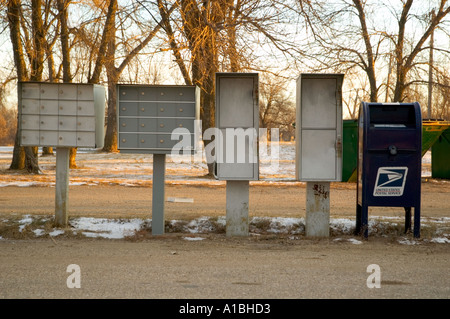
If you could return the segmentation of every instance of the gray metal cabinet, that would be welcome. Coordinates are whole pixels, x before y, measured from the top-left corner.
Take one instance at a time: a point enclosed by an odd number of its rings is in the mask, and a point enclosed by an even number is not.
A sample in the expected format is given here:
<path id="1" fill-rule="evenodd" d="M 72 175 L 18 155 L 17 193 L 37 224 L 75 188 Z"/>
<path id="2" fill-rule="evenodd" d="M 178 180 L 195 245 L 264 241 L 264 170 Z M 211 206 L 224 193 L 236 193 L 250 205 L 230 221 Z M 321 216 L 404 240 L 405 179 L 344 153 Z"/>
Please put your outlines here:
<path id="1" fill-rule="evenodd" d="M 343 74 L 301 74 L 297 80 L 296 109 L 296 179 L 303 181 L 341 181 L 342 176 L 342 92 Z"/>
<path id="2" fill-rule="evenodd" d="M 20 145 L 25 146 L 84 147 L 97 148 L 102 147 L 104 142 L 104 134 L 106 91 L 103 86 L 91 84 L 61 83 L 29 82 L 20 82 L 18 87 L 19 123 Z"/>
<path id="3" fill-rule="evenodd" d="M 259 82 L 257 73 L 216 73 L 216 128 L 218 129 L 220 138 L 216 138 L 216 177 L 220 180 L 259 180 L 259 173 L 258 135 L 259 125 L 259 99 L 258 92 Z"/>
<path id="4" fill-rule="evenodd" d="M 172 138 L 172 132 L 178 128 L 184 128 L 189 136 L 190 152 L 196 152 L 195 133 L 195 120 L 199 120 L 200 110 L 199 98 L 200 94 L 199 88 L 195 86 L 171 85 L 172 86 L 156 85 L 118 84 L 117 88 L 118 96 L 117 106 L 118 148 L 123 153 L 142 153 L 165 154 L 171 153 L 173 148 L 179 141 Z"/>

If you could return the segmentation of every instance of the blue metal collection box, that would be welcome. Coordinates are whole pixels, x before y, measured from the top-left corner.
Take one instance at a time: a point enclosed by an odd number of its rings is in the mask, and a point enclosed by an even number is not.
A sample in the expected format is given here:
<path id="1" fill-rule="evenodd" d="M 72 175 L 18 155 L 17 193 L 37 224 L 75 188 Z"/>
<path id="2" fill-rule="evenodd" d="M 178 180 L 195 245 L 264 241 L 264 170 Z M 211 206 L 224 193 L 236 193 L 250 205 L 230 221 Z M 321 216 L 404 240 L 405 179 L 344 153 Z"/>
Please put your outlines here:
<path id="1" fill-rule="evenodd" d="M 422 122 L 419 103 L 371 103 L 363 102 L 360 107 L 358 125 L 358 170 L 357 193 L 356 234 L 363 233 L 366 238 L 368 234 L 368 206 L 405 207 L 405 232 L 411 229 L 411 208 L 414 208 L 414 237 L 420 237 L 421 174 Z"/>

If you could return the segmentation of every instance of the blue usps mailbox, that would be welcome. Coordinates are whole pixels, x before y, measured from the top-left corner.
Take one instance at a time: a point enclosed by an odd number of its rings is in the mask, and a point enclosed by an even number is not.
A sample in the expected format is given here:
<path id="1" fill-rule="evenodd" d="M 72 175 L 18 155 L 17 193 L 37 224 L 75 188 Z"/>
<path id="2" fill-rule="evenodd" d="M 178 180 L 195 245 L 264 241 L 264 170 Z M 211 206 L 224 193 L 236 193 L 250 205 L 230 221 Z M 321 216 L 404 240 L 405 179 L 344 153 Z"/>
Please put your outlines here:
<path id="1" fill-rule="evenodd" d="M 357 208 L 355 234 L 363 234 L 368 238 L 368 206 L 405 207 L 405 232 L 411 229 L 411 208 L 414 208 L 414 237 L 420 237 L 421 174 L 422 122 L 419 103 L 372 103 L 362 102 L 359 112 L 358 155 Z"/>

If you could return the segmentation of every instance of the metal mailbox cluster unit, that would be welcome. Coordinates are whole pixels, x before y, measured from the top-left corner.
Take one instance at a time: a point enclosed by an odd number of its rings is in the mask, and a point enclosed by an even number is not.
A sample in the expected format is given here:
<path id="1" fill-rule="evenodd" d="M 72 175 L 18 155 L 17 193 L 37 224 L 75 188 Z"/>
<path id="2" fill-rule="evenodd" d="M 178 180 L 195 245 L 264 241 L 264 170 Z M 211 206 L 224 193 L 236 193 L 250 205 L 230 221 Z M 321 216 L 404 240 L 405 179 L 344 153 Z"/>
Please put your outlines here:
<path id="1" fill-rule="evenodd" d="M 196 144 L 194 140 L 195 120 L 199 120 L 199 87 L 193 86 L 131 85 L 119 84 L 117 88 L 118 96 L 118 149 L 124 153 L 137 153 L 168 154 L 172 152 L 172 148 L 180 141 L 171 139 L 172 130 L 184 128 L 186 135 L 181 137 L 188 139 L 192 152 L 196 151 Z"/>
<path id="2" fill-rule="evenodd" d="M 117 84 L 117 90 L 118 94 L 117 105 L 118 149 L 124 153 L 146 153 L 153 154 L 152 221 L 152 235 L 163 235 L 165 226 L 164 213 L 165 191 L 165 155 L 180 151 L 192 154 L 197 151 L 196 128 L 196 120 L 199 120 L 200 108 L 200 90 L 197 86 L 175 85 L 150 85 L 128 84 Z"/>
<path id="3" fill-rule="evenodd" d="M 66 226 L 68 221 L 69 163 L 70 147 L 101 148 L 104 143 L 104 135 L 106 90 L 103 86 L 92 84 L 33 82 L 18 82 L 19 134 L 20 146 L 41 146 L 56 147 L 56 171 L 55 194 L 55 221 L 57 225 Z"/>
<path id="4" fill-rule="evenodd" d="M 101 148 L 104 142 L 105 104 L 105 88 L 99 85 L 89 84 L 59 83 L 21 82 L 18 90 L 20 134 L 20 142 L 22 146 L 81 147 Z"/>

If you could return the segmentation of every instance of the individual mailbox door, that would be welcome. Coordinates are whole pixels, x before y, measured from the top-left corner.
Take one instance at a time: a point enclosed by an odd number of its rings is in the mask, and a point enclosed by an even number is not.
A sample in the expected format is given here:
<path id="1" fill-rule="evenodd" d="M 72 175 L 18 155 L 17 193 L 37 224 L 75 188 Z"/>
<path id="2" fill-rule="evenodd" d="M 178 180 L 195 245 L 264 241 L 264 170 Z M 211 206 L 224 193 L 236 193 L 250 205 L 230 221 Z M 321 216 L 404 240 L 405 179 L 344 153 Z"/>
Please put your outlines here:
<path id="1" fill-rule="evenodd" d="M 76 133 L 77 139 L 76 143 L 77 147 L 92 147 L 92 145 L 98 145 L 98 141 L 96 144 L 96 133 L 94 132 L 78 132 Z"/>
<path id="2" fill-rule="evenodd" d="M 40 114 L 43 115 L 58 115 L 58 100 L 41 100 L 40 103 Z"/>
<path id="3" fill-rule="evenodd" d="M 157 132 L 157 125 L 158 119 L 154 118 L 139 118 L 138 121 L 138 131 L 141 132 L 147 132 L 152 133 Z M 135 119 L 131 119 L 135 121 L 137 120 Z"/>
<path id="4" fill-rule="evenodd" d="M 40 97 L 40 87 L 39 83 L 23 83 L 21 86 L 21 91 L 20 93 L 22 98 L 25 99 L 39 99 Z"/>
<path id="5" fill-rule="evenodd" d="M 62 100 L 58 101 L 58 103 L 59 107 L 58 108 L 58 114 L 60 115 L 75 116 L 77 113 L 77 103 L 76 101 L 68 100 Z"/>
<path id="6" fill-rule="evenodd" d="M 58 98 L 58 84 L 46 83 L 41 83 L 40 86 L 40 99 L 43 100 L 57 100 Z"/>
<path id="7" fill-rule="evenodd" d="M 64 84 L 59 84 L 58 99 L 61 100 L 69 100 L 76 101 L 77 99 L 77 85 L 75 85 L 66 83 Z"/>
<path id="8" fill-rule="evenodd" d="M 22 115 L 21 122 L 21 126 L 23 130 L 38 130 L 39 128 L 39 115 Z"/>
<path id="9" fill-rule="evenodd" d="M 22 114 L 39 114 L 39 106 L 40 104 L 38 99 L 22 99 Z"/>
<path id="10" fill-rule="evenodd" d="M 84 85 L 78 84 L 77 87 L 77 100 L 80 101 L 86 101 L 84 100 L 93 101 L 94 99 L 94 93 L 91 86 L 89 85 Z"/>
<path id="11" fill-rule="evenodd" d="M 216 147 L 216 177 L 221 180 L 259 180 L 259 166 L 258 141 L 259 119 L 258 73 L 216 73 L 216 126 L 221 134 L 215 139 Z"/>
<path id="12" fill-rule="evenodd" d="M 77 121 L 76 117 L 72 116 L 59 116 L 58 119 L 58 129 L 61 131 L 76 131 L 77 127 Z M 75 136 L 74 132 L 73 134 L 72 132 L 71 134 Z M 72 144 L 75 145 L 77 144 Z"/>
<path id="13" fill-rule="evenodd" d="M 58 144 L 58 133 L 55 129 L 55 131 L 46 131 L 40 130 L 40 145 L 57 146 Z"/>
<path id="14" fill-rule="evenodd" d="M 76 134 L 75 132 L 59 132 L 58 137 L 58 146 L 61 146 L 70 147 L 74 145 L 77 145 Z"/>
<path id="15" fill-rule="evenodd" d="M 37 130 L 22 130 L 21 135 L 21 145 L 24 146 L 34 146 L 39 145 L 39 131 Z"/>
<path id="16" fill-rule="evenodd" d="M 298 180 L 305 181 L 341 181 L 342 177 L 342 93 L 343 74 L 302 74 L 297 80 L 296 113 L 296 176 Z"/>
<path id="17" fill-rule="evenodd" d="M 76 114 L 79 116 L 95 116 L 95 110 L 93 101 L 77 101 L 77 110 Z"/>
<path id="18" fill-rule="evenodd" d="M 77 130 L 80 131 L 95 131 L 95 118 L 93 117 L 77 117 Z"/>
<path id="19" fill-rule="evenodd" d="M 141 117 L 153 117 L 157 116 L 158 112 L 157 114 L 158 107 L 156 102 L 139 102 L 138 107 L 138 114 L 135 114 Z"/>
<path id="20" fill-rule="evenodd" d="M 58 129 L 58 116 L 53 116 L 47 115 L 45 116 L 41 115 L 39 121 L 39 129 L 42 131 L 57 131 Z"/>

